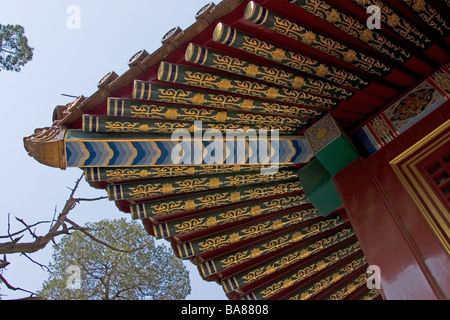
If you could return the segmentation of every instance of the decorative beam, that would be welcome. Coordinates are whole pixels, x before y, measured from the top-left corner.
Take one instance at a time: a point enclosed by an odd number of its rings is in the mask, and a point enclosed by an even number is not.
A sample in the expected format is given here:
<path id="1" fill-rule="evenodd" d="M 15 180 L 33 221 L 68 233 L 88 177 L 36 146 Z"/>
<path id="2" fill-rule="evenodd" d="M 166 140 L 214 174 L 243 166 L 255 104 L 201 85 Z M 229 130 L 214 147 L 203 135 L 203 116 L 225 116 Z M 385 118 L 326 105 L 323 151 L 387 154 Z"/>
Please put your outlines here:
<path id="1" fill-rule="evenodd" d="M 351 0 L 365 11 L 366 11 L 369 6 L 374 5 L 378 6 L 381 11 L 381 15 L 380 15 L 382 22 L 386 24 L 389 28 L 400 36 L 419 48 L 423 51 L 431 47 L 432 43 L 430 39 L 411 24 L 405 19 L 396 14 L 390 7 L 383 2 L 379 0 Z"/>
<path id="2" fill-rule="evenodd" d="M 303 136 L 283 136 L 276 139 L 273 135 L 271 138 L 260 136 L 255 132 L 249 135 L 249 131 L 242 133 L 229 134 L 221 140 L 211 142 L 212 137 L 203 139 L 201 131 L 196 131 L 191 138 L 183 135 L 173 137 L 160 135 L 156 136 L 120 133 L 108 134 L 83 132 L 79 130 L 68 130 L 65 140 L 65 156 L 64 163 L 70 167 L 96 167 L 151 166 L 160 165 L 165 166 L 172 165 L 176 166 L 198 164 L 202 165 L 217 164 L 272 164 L 273 168 L 278 164 L 293 163 L 301 164 L 309 162 L 313 155 L 308 143 Z M 220 132 L 215 132 L 214 137 L 219 138 Z M 268 150 L 272 152 L 268 155 Z"/>
<path id="3" fill-rule="evenodd" d="M 302 117 L 274 115 L 243 112 L 225 109 L 219 110 L 206 107 L 202 107 L 175 105 L 164 105 L 153 103 L 119 99 L 108 99 L 107 116 L 147 119 L 174 120 L 187 121 L 197 121 L 223 123 L 235 123 L 251 125 L 254 124 L 276 124 L 302 128 L 301 127 L 310 124 L 310 120 L 322 115 L 325 111 L 311 109 L 309 114 L 303 113 Z"/>
<path id="4" fill-rule="evenodd" d="M 287 50 L 257 38 L 250 36 L 224 24 L 218 22 L 213 34 L 213 40 L 217 42 L 273 61 L 294 69 L 328 80 L 337 84 L 346 86 L 355 89 L 362 89 L 368 86 L 368 82 L 353 74 L 324 64 L 316 60 L 292 51 Z"/>
<path id="5" fill-rule="evenodd" d="M 213 165 L 202 165 L 180 166 L 158 166 L 132 167 L 121 167 L 117 168 L 107 167 L 95 167 L 85 168 L 85 177 L 88 182 L 115 182 L 131 180 L 137 180 L 159 178 L 163 178 L 189 176 L 199 176 L 212 174 L 229 173 L 244 173 L 261 172 L 261 169 L 268 169 L 271 165 L 258 164 L 236 165 L 229 165 L 225 164 L 219 165 L 215 164 Z M 296 167 L 292 164 L 284 164 L 280 166 L 279 170 L 290 170 Z"/>
<path id="6" fill-rule="evenodd" d="M 322 279 L 318 282 L 304 288 L 297 292 L 288 299 L 291 300 L 303 300 L 308 299 L 326 289 L 337 283 L 342 279 L 346 277 L 359 270 L 364 272 L 364 267 L 367 267 L 367 262 L 361 250 L 360 255 L 349 262 L 331 274 Z"/>
<path id="7" fill-rule="evenodd" d="M 359 138 L 369 154 L 373 154 L 398 137 L 404 132 L 433 111 L 445 104 L 450 98 L 450 65 L 445 65 L 425 80 L 388 106 L 369 121 L 360 129 L 356 132 L 356 136 Z"/>
<path id="8" fill-rule="evenodd" d="M 229 245 L 250 239 L 278 230 L 303 223 L 321 216 L 319 212 L 314 208 L 303 208 L 295 211 L 295 212 L 275 217 L 241 227 L 235 228 L 219 234 L 213 234 L 204 238 L 194 240 L 177 245 L 180 257 L 184 259 Z"/>
<path id="9" fill-rule="evenodd" d="M 347 258 L 357 252 L 362 252 L 358 242 L 356 241 L 327 255 L 324 257 L 320 258 L 309 264 L 290 273 L 274 282 L 269 284 L 270 285 L 263 286 L 246 295 L 243 299 L 266 299 L 285 290 L 285 289 L 303 281 L 326 268 L 330 267 Z M 311 286 L 310 289 L 305 292 L 310 296 L 312 296 L 343 277 L 326 277 L 331 279 L 319 286 Z M 303 291 L 292 298 L 300 297 L 302 299 L 306 299 L 305 295 Z M 366 263 L 357 259 L 358 263 L 349 263 L 350 267 L 354 265 L 359 267 L 361 263 Z M 345 269 L 348 272 L 353 271 L 353 268 L 349 267 Z"/>
<path id="10" fill-rule="evenodd" d="M 411 54 L 398 45 L 392 42 L 380 34 L 369 29 L 366 25 L 361 23 L 352 17 L 337 10 L 325 2 L 320 0 L 289 0 L 290 2 L 316 16 L 324 20 L 350 35 L 358 39 L 379 52 L 399 62 L 404 63 L 408 61 L 411 57 Z"/>
<path id="11" fill-rule="evenodd" d="M 292 228 L 288 231 L 280 233 L 276 233 L 255 244 L 236 250 L 231 253 L 223 255 L 214 259 L 206 261 L 202 264 L 202 272 L 205 277 L 209 275 L 240 264 L 245 263 L 251 260 L 286 248 L 304 244 L 306 240 L 311 239 L 315 236 L 332 230 L 345 225 L 345 220 L 336 215 L 335 217 L 324 219 L 320 221 L 314 221 L 311 223 L 306 223 L 300 227 L 296 228 Z M 302 249 L 308 249 L 308 253 L 302 250 L 300 254 L 303 252 L 303 257 L 306 257 L 322 247 L 326 245 L 327 239 L 320 239 L 323 241 L 315 241 L 306 248 Z M 237 283 L 233 283 L 233 277 L 228 282 L 229 291 L 237 289 Z M 350 232 L 342 230 L 341 234 L 337 236 L 343 237 Z M 329 236 L 328 241 L 333 241 L 333 236 Z"/>
<path id="12" fill-rule="evenodd" d="M 442 18 L 442 17 L 433 6 L 428 3 L 424 0 L 402 0 L 407 5 L 421 17 L 423 21 L 424 21 L 432 28 L 439 33 L 441 37 L 446 37 L 450 32 L 450 24 Z"/>
<path id="13" fill-rule="evenodd" d="M 154 233 L 156 238 L 167 238 L 213 227 L 228 224 L 234 222 L 257 217 L 300 206 L 309 204 L 309 201 L 303 193 L 298 195 L 285 196 L 278 198 L 268 200 L 252 202 L 252 204 L 242 203 L 238 206 L 230 208 L 223 208 L 210 210 L 203 214 L 192 217 L 188 215 L 187 216 L 159 224 L 153 224 Z"/>
<path id="14" fill-rule="evenodd" d="M 226 92 L 239 94 L 263 99 L 267 99 L 298 104 L 315 107 L 328 108 L 336 108 L 341 101 L 335 99 L 313 95 L 305 92 L 280 87 L 270 86 L 263 83 L 246 80 L 209 73 L 201 70 L 165 62 L 161 62 L 158 73 L 158 80 L 162 81 L 175 83 L 207 89 L 217 90 Z"/>
<path id="15" fill-rule="evenodd" d="M 382 77 L 391 73 L 392 68 L 376 59 L 354 50 L 330 38 L 325 37 L 273 13 L 265 8 L 252 1 L 246 7 L 244 15 L 245 19 L 268 28 L 280 34 L 288 37 L 319 50 L 329 55 L 351 64 L 365 71 Z"/>
<path id="16" fill-rule="evenodd" d="M 231 292 L 252 284 L 252 283 L 281 270 L 306 259 L 314 255 L 319 254 L 325 250 L 330 248 L 354 236 L 354 231 L 349 226 L 321 239 L 311 241 L 303 245 L 299 245 L 281 255 L 246 270 L 227 279 L 222 282 L 225 292 Z M 234 261 L 221 258 L 219 258 L 202 263 L 202 276 L 208 276 L 212 275 L 211 271 L 215 270 L 215 273 L 219 273 L 225 269 L 243 262 L 248 259 Z M 210 269 L 203 267 L 207 264 L 215 267 Z M 254 254 L 255 257 L 262 255 L 255 251 Z M 231 266 L 227 263 L 232 261 Z"/>
<path id="17" fill-rule="evenodd" d="M 360 273 L 355 276 L 347 281 L 343 286 L 339 287 L 336 291 L 329 295 L 323 298 L 323 300 L 343 300 L 349 297 L 355 292 L 359 291 L 365 287 L 367 288 L 368 281 L 371 281 L 369 273 L 365 272 L 368 270 L 361 269 Z M 375 292 L 379 294 L 379 290 L 373 289 Z"/>
<path id="18" fill-rule="evenodd" d="M 346 100 L 352 97 L 355 92 L 326 82 L 309 77 L 305 77 L 278 68 L 259 65 L 235 57 L 224 55 L 196 45 L 191 42 L 186 49 L 185 60 L 189 62 L 240 75 L 268 82 L 277 85 L 302 91 L 312 94 L 325 96 L 342 100 Z"/>
<path id="19" fill-rule="evenodd" d="M 110 200 L 119 200 L 130 199 L 137 200 L 147 198 L 153 198 L 158 196 L 178 194 L 206 191 L 222 188 L 243 186 L 280 181 L 294 181 L 297 177 L 295 171 L 280 171 L 272 175 L 261 175 L 260 172 L 247 174 L 237 173 L 229 173 L 209 176 L 197 177 L 180 177 L 169 179 L 159 179 L 151 181 L 144 181 L 116 184 L 109 185 L 106 189 Z"/>
<path id="20" fill-rule="evenodd" d="M 279 133 L 285 135 L 295 134 L 299 131 L 300 127 L 294 127 L 287 125 L 274 123 L 270 124 L 250 124 L 228 123 L 202 123 L 202 127 L 198 128 L 193 121 L 170 121 L 162 120 L 140 119 L 132 119 L 115 117 L 111 117 L 88 115 L 83 115 L 82 122 L 82 129 L 84 132 L 101 133 L 137 133 L 170 134 L 176 130 L 181 129 L 186 130 L 191 133 L 193 133 L 198 130 L 206 131 L 207 130 L 217 130 L 224 134 L 229 130 L 241 130 L 246 131 L 250 129 L 257 130 L 279 130 Z"/>
<path id="21" fill-rule="evenodd" d="M 198 210 L 233 204 L 240 202 L 255 200 L 263 198 L 302 191 L 302 187 L 299 181 L 291 181 L 275 182 L 249 186 L 243 186 L 204 193 L 199 193 L 191 195 L 173 197 L 166 199 L 142 202 L 137 204 L 130 205 L 131 216 L 135 219 L 158 217 L 179 213 L 186 213 Z"/>
<path id="22" fill-rule="evenodd" d="M 53 127 L 46 129 L 39 130 L 34 135 L 24 138 L 25 147 L 29 155 L 46 165 L 63 169 L 67 167 L 104 167 L 143 166 L 198 165 L 210 165 L 209 159 L 215 151 L 215 147 L 220 144 L 223 152 L 222 162 L 216 164 L 232 164 L 236 165 L 253 164 L 270 164 L 274 166 L 281 164 L 307 163 L 313 156 L 310 146 L 303 136 L 268 137 L 267 132 L 265 137 L 259 137 L 255 131 L 239 132 L 230 135 L 228 140 L 222 136 L 224 141 L 211 143 L 212 140 L 203 139 L 201 131 L 194 132 L 192 139 L 184 140 L 185 136 L 179 136 L 175 139 L 169 136 L 155 136 L 121 133 L 92 133 L 79 130 L 69 130 L 58 127 Z M 172 154 L 174 149 L 183 152 L 175 164 Z M 236 147 L 243 147 L 245 154 L 240 155 L 236 153 Z M 272 154 L 263 159 L 264 149 L 266 152 L 272 148 Z M 268 162 L 258 162 L 263 160 Z"/>
<path id="23" fill-rule="evenodd" d="M 323 110 L 313 110 L 299 106 L 279 103 L 236 96 L 219 94 L 206 92 L 175 88 L 166 84 L 159 84 L 140 81 L 136 80 L 134 85 L 133 94 L 133 99 L 189 105 L 204 106 L 240 111 L 247 111 L 280 115 L 292 115 L 301 117 L 305 115 L 317 114 L 318 112 L 322 114 Z M 333 106 L 327 106 L 330 108 Z"/>

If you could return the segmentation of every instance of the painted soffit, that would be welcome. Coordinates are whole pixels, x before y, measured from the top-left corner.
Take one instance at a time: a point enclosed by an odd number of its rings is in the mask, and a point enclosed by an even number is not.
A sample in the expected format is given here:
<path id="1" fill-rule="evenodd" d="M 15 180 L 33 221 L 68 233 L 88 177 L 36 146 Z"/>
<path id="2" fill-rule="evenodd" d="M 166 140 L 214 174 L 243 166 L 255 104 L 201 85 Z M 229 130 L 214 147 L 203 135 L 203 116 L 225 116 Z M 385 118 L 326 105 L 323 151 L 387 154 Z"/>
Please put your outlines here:
<path id="1" fill-rule="evenodd" d="M 178 128 L 192 130 L 194 120 L 202 121 L 205 126 L 223 132 L 227 129 L 278 129 L 288 141 L 304 141 L 303 132 L 328 113 L 348 132 L 352 132 L 381 109 L 449 60 L 449 29 L 442 18 L 450 10 L 445 2 L 401 1 L 393 3 L 374 0 L 382 12 L 381 30 L 373 31 L 366 27 L 368 1 L 359 0 L 322 1 L 318 0 L 262 1 L 225 0 L 216 6 L 210 5 L 200 10 L 193 25 L 185 30 L 174 28 L 163 38 L 163 46 L 151 55 L 143 49 L 130 59 L 128 72 L 120 76 L 112 71 L 100 80 L 97 93 L 89 97 L 81 96 L 70 104 L 55 108 L 52 127 L 37 130 L 23 141 L 29 154 L 46 165 L 62 168 L 72 164 L 85 170 L 86 180 L 94 187 L 106 190 L 119 209 L 142 221 L 149 234 L 170 241 L 175 254 L 194 263 L 205 280 L 219 282 L 230 299 L 377 299 L 381 292 L 367 289 L 367 264 L 358 242 L 342 209 L 324 217 L 309 201 L 297 176 L 298 168 L 309 162 L 312 157 L 299 158 L 300 144 L 292 142 L 285 153 L 291 160 L 281 164 L 277 174 L 269 176 L 259 174 L 264 165 L 200 165 L 178 166 L 161 164 L 158 160 L 165 149 L 161 138 Z M 93 140 L 107 142 L 103 147 L 93 144 Z M 145 139 L 156 148 L 142 147 Z M 145 162 L 146 157 L 156 162 Z"/>

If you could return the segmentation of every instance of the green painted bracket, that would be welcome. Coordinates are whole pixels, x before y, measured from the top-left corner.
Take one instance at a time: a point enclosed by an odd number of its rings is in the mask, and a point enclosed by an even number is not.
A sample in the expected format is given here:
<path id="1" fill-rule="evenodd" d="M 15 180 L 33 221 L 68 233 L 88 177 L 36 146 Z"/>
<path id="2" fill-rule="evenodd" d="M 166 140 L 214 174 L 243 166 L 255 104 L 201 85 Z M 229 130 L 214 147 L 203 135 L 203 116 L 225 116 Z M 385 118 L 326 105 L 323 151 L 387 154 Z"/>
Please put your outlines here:
<path id="1" fill-rule="evenodd" d="M 305 194 L 313 205 L 325 216 L 327 216 L 338 208 L 342 206 L 342 202 L 333 181 L 333 177 L 325 168 L 318 159 L 313 159 L 312 161 L 299 170 L 297 174 L 302 184 Z"/>
<path id="2" fill-rule="evenodd" d="M 315 159 L 314 159 L 297 172 L 302 183 L 305 193 L 308 198 L 325 217 L 343 205 L 333 181 L 333 176 L 349 165 L 359 157 L 359 153 L 345 133 L 331 116 L 329 113 L 305 131 L 305 135 L 315 154 Z"/>

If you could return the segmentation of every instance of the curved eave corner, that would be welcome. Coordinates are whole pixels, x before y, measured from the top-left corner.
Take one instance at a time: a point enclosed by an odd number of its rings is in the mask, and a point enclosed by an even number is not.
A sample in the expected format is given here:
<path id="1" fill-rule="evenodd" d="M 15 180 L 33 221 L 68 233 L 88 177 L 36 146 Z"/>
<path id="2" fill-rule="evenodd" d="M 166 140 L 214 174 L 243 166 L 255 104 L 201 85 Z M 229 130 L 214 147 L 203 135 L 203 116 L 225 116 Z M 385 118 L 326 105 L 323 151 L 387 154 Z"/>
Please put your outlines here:
<path id="1" fill-rule="evenodd" d="M 24 138 L 24 146 L 29 156 L 33 157 L 37 161 L 48 166 L 62 169 L 66 169 L 66 162 L 64 142 L 65 132 L 65 128 L 58 126 L 40 129 L 36 129 L 34 134 Z"/>

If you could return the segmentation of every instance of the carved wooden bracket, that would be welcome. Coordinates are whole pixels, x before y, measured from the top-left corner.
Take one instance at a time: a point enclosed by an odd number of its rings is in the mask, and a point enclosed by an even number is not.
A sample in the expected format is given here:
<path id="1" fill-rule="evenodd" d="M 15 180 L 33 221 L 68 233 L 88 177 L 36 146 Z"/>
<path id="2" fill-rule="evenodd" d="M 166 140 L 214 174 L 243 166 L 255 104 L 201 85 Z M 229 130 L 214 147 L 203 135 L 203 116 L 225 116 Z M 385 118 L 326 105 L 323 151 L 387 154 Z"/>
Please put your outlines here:
<path id="1" fill-rule="evenodd" d="M 66 131 L 63 127 L 55 126 L 57 127 L 51 127 L 39 129 L 36 129 L 33 135 L 24 138 L 24 146 L 30 156 L 34 158 L 39 162 L 46 165 L 62 169 L 66 169 L 66 164 L 64 143 L 64 139 Z"/>

